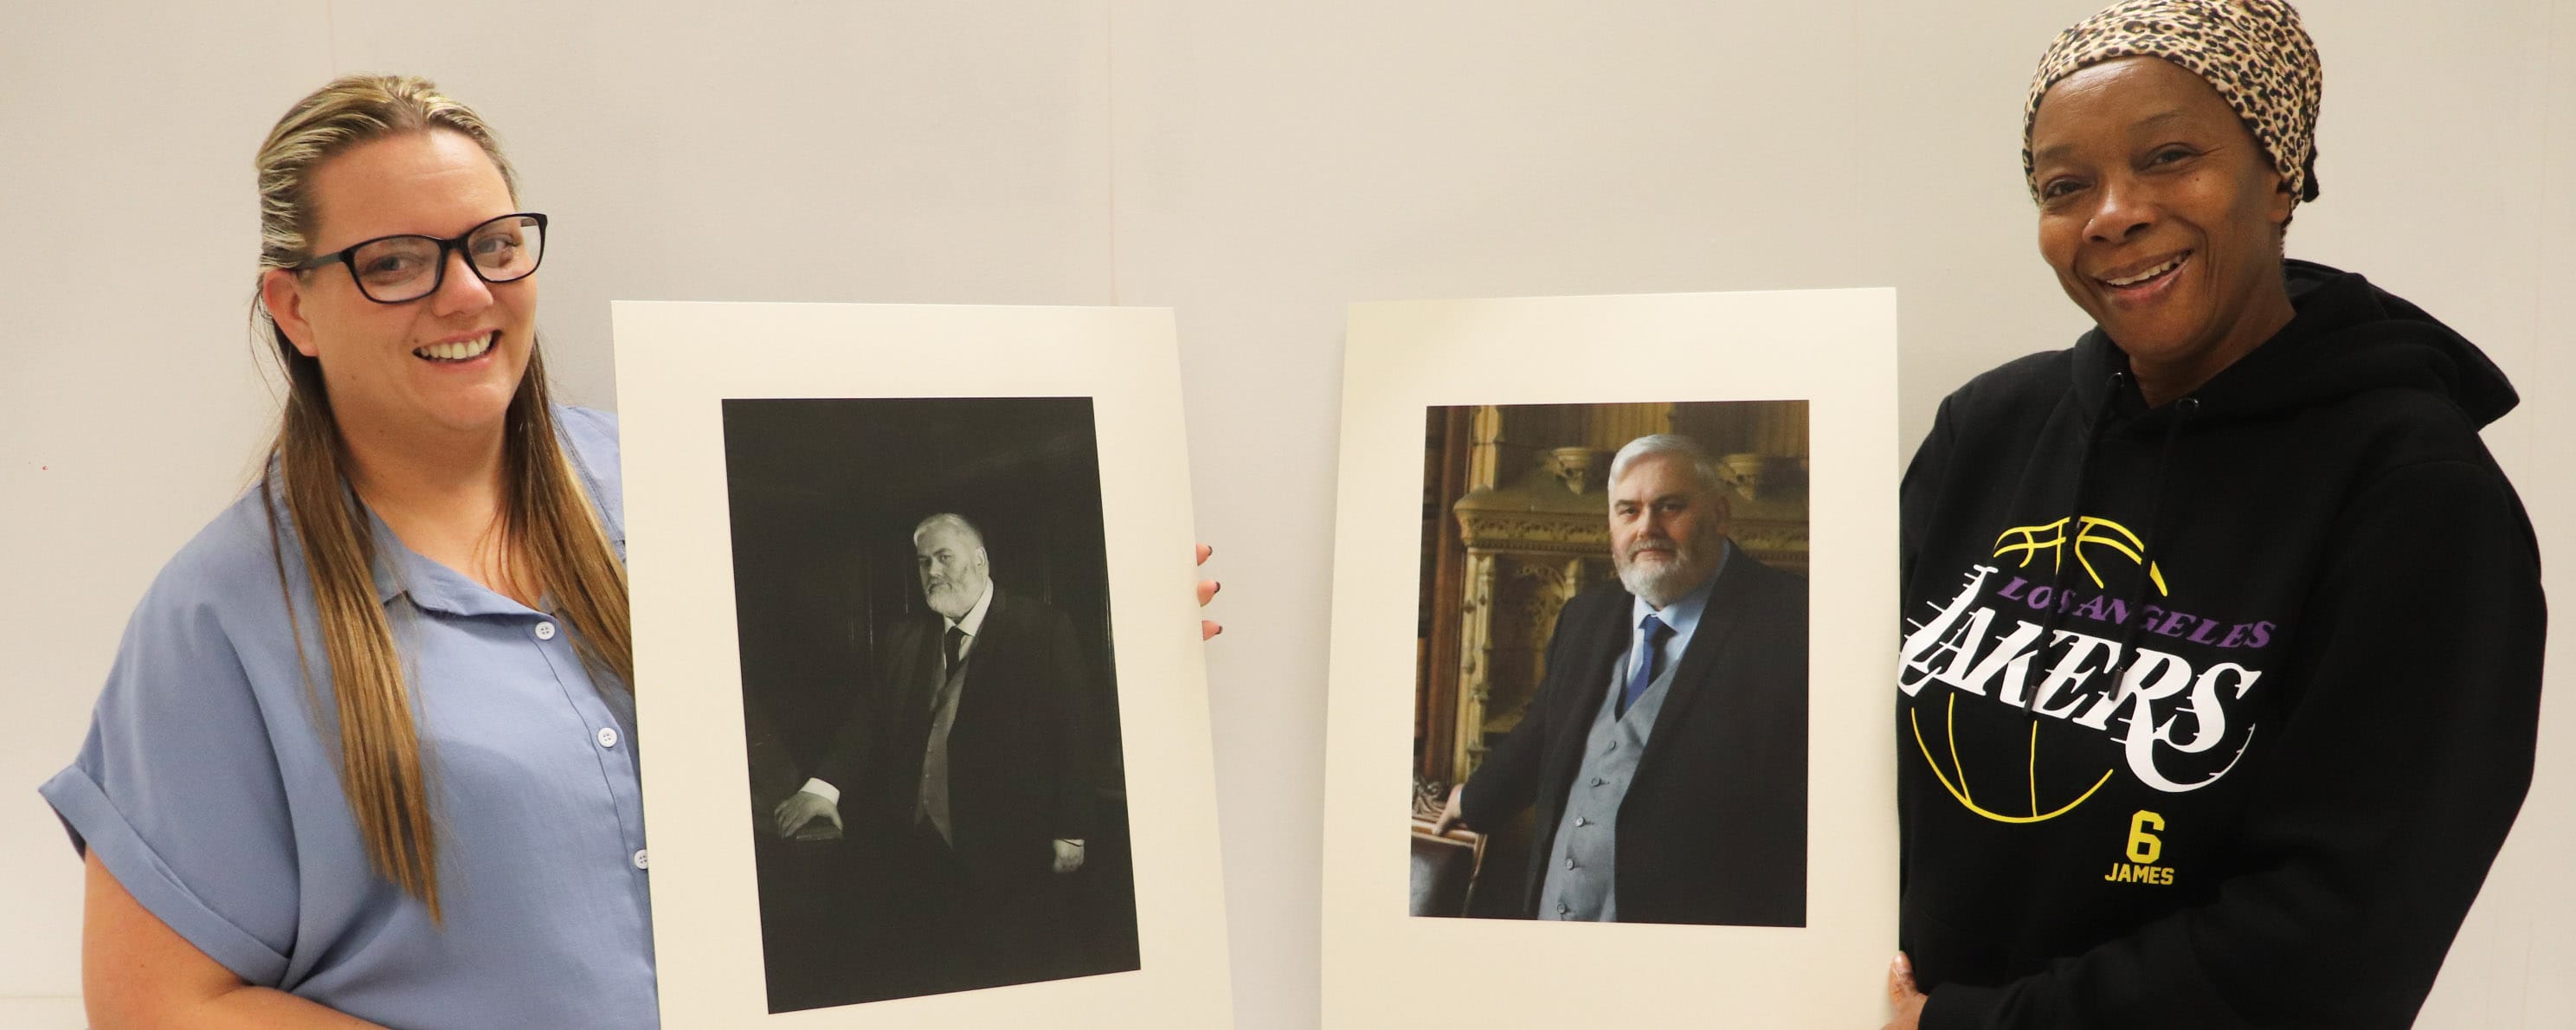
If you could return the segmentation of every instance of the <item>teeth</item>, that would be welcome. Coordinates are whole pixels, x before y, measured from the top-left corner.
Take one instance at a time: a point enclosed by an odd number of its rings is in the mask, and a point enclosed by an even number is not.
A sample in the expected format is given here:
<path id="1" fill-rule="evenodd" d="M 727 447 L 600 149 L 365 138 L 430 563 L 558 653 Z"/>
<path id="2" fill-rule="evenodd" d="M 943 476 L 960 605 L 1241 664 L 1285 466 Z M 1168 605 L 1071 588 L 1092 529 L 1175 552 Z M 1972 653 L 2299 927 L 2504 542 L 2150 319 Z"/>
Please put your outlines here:
<path id="1" fill-rule="evenodd" d="M 480 356 L 492 346 L 497 334 L 487 333 L 481 337 L 471 340 L 430 345 L 418 348 L 412 352 L 417 356 L 434 360 L 461 361 Z"/>
<path id="2" fill-rule="evenodd" d="M 2154 278 L 2172 270 L 2180 264 L 2188 254 L 2181 254 L 2153 268 L 2130 277 L 2118 279 L 2107 279 L 2102 280 L 2113 287 L 2124 287 L 2134 285 Z"/>

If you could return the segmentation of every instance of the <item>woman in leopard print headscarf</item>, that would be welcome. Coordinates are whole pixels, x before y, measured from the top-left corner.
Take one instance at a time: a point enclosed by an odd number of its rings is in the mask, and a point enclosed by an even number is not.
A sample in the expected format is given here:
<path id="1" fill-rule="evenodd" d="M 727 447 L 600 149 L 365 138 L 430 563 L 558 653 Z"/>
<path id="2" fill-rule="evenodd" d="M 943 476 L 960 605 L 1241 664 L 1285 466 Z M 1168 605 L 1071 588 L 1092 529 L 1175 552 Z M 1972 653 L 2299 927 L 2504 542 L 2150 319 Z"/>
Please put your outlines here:
<path id="1" fill-rule="evenodd" d="M 2314 198 L 2320 61 L 2295 12 L 2279 0 L 2126 0 L 2065 31 L 2043 57 L 2024 108 L 2023 172 L 2038 209 L 2039 249 L 2069 297 L 2098 324 L 2070 349 L 2018 359 L 1948 397 L 1903 483 L 1903 650 L 1898 711 L 1903 953 L 1889 976 L 1897 1027 L 2406 1026 L 2416 1013 L 2529 785 L 2545 624 L 2534 535 L 2518 500 L 2476 433 L 2516 403 L 2510 384 L 2473 344 L 2360 276 L 2282 256 L 2292 209 Z"/>

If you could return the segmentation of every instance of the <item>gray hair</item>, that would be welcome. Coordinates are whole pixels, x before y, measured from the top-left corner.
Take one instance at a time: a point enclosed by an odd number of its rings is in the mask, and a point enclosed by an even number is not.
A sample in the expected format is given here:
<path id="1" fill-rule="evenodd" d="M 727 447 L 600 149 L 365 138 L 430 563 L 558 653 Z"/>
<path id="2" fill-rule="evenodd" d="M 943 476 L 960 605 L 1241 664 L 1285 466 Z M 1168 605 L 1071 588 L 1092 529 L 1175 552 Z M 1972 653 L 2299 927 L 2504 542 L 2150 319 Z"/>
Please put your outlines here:
<path id="1" fill-rule="evenodd" d="M 1635 462 L 1648 456 L 1669 455 L 1683 460 L 1703 490 L 1714 491 L 1726 484 L 1712 455 L 1693 438 L 1677 434 L 1651 434 L 1634 439 L 1622 447 L 1612 459 L 1607 482 L 1614 486 Z"/>
<path id="2" fill-rule="evenodd" d="M 985 546 L 984 539 L 980 531 L 960 515 L 949 513 L 938 513 L 927 517 L 917 524 L 912 534 L 912 540 L 918 546 L 923 536 L 933 528 L 946 528 L 960 531 L 970 538 L 974 547 L 980 552 Z"/>

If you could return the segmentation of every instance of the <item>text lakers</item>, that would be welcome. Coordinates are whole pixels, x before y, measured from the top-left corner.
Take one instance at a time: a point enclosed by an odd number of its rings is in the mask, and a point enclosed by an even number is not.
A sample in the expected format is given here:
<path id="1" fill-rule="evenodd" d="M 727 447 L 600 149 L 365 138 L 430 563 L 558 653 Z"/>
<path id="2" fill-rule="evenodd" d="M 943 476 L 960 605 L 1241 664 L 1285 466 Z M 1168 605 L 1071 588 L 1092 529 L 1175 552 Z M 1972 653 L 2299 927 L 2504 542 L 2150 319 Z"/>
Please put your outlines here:
<path id="1" fill-rule="evenodd" d="M 1910 697 L 1932 681 L 2105 734 L 2121 742 L 2129 770 L 2139 781 L 2166 793 L 2190 791 L 2218 781 L 2241 759 L 2254 728 L 2248 725 L 2226 765 L 2200 776 L 2167 773 L 2164 766 L 2176 757 L 2207 753 L 2229 737 L 2228 704 L 2246 696 L 2264 673 L 2235 661 L 2221 661 L 2200 669 L 2179 655 L 2140 646 L 2113 683 L 2109 671 L 2123 668 L 2120 642 L 2064 628 L 2042 642 L 2043 626 L 2017 617 L 2004 627 L 1994 607 L 1979 604 L 1983 585 L 1998 568 L 1979 564 L 1969 573 L 1961 590 L 1929 620 L 1916 626 L 1904 639 L 1899 686 Z"/>

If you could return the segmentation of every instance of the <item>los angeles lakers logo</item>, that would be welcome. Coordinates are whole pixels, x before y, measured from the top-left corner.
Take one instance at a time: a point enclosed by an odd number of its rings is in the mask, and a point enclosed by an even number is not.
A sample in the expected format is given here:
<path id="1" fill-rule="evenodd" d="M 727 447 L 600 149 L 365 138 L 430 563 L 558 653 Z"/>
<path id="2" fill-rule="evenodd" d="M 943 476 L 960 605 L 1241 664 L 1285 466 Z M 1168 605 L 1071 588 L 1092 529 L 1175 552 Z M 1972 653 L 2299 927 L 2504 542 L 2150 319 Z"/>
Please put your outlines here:
<path id="1" fill-rule="evenodd" d="M 2048 766 L 2061 771 L 2043 783 L 2041 756 L 2044 726 L 2069 724 L 2116 740 L 2135 779 L 2160 791 L 2179 792 L 2206 786 L 2234 767 L 2254 729 L 2246 725 L 2225 765 L 2194 777 L 2209 764 L 2192 760 L 2228 738 L 2226 701 L 2246 695 L 2263 673 L 2238 662 L 2223 660 L 2199 669 L 2179 655 L 2141 645 L 2124 655 L 2118 627 L 2140 618 L 2142 628 L 2160 626 L 2177 614 L 2151 602 L 2171 595 L 2163 570 L 2147 559 L 2139 536 L 2107 518 L 2079 516 L 2005 531 L 1995 542 L 1996 565 L 1974 565 L 1955 596 L 1911 627 L 1903 646 L 1898 687 L 1907 698 L 1916 698 L 1927 683 L 1950 686 L 1938 715 L 1909 703 L 1907 719 L 1919 752 L 1951 797 L 1979 816 L 2003 823 L 2034 823 L 2056 818 L 2086 803 L 2121 771 L 2117 763 L 2064 781 L 2063 761 Z M 1963 757 L 1957 723 L 1961 694 L 1986 698 L 2032 714 L 2027 741 L 2007 762 L 1989 751 Z M 2144 567 L 2143 598 L 2107 595 L 2103 561 Z M 2270 623 L 2239 626 L 2238 634 L 2267 644 Z M 1971 765 L 1987 788 L 1982 799 L 1971 786 Z M 2111 637 L 2085 631 L 2108 625 Z"/>

